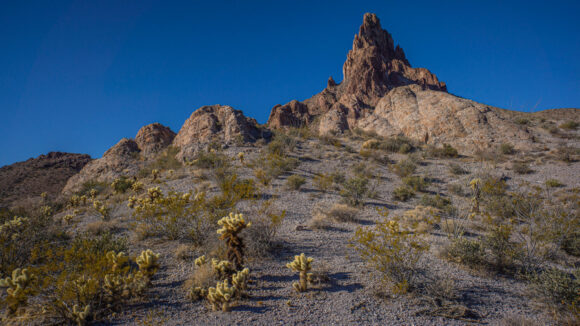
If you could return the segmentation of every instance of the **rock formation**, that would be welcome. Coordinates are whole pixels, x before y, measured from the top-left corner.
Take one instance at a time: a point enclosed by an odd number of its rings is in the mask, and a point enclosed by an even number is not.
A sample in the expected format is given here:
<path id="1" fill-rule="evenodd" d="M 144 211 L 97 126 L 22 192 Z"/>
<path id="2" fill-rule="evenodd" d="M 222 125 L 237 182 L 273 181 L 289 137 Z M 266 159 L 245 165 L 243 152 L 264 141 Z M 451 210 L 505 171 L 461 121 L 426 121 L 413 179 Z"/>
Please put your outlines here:
<path id="1" fill-rule="evenodd" d="M 376 131 L 379 135 L 388 136 L 401 134 L 419 141 L 426 141 L 433 144 L 449 143 L 467 153 L 495 145 L 494 143 L 511 140 L 517 147 L 522 148 L 529 146 L 531 136 L 521 127 L 511 122 L 509 118 L 503 115 L 503 110 L 460 98 L 447 93 L 446 85 L 426 68 L 412 68 L 402 48 L 395 44 L 390 34 L 382 28 L 376 15 L 366 13 L 343 67 L 344 80 L 338 85 L 331 77 L 322 92 L 303 102 L 293 101 L 284 105 L 277 105 L 272 109 L 268 122 L 269 128 L 277 128 L 307 126 L 322 134 L 337 133 L 356 128 Z"/>
<path id="2" fill-rule="evenodd" d="M 154 123 L 143 127 L 139 130 L 135 138 L 135 141 L 141 151 L 142 155 L 149 156 L 153 155 L 161 151 L 171 144 L 176 134 L 169 128 L 158 123 Z"/>
<path id="3" fill-rule="evenodd" d="M 35 197 L 46 191 L 49 196 L 54 196 L 60 193 L 69 178 L 79 172 L 85 165 L 91 161 L 91 156 L 84 154 L 77 154 L 57 152 L 52 152 L 35 158 L 5 166 L 0 169 L 0 207 L 4 207 L 9 206 L 17 200 L 29 197 Z"/>
<path id="4" fill-rule="evenodd" d="M 217 142 L 225 145 L 233 143 L 244 143 L 253 142 L 268 135 L 268 132 L 259 127 L 256 120 L 245 116 L 240 110 L 236 110 L 229 106 L 215 105 L 210 106 L 204 106 L 193 112 L 188 120 L 187 119 L 173 141 L 173 146 L 181 148 L 177 158 L 182 160 L 187 159 L 191 159 L 199 150 L 205 148 L 210 142 Z"/>
<path id="5" fill-rule="evenodd" d="M 378 100 L 395 87 L 413 84 L 417 84 L 429 89 L 446 91 L 445 83 L 438 81 L 437 77 L 424 68 L 412 68 L 401 47 L 395 46 L 391 35 L 381 28 L 380 22 L 376 15 L 366 13 L 358 34 L 355 37 L 352 47 L 343 66 L 344 80 L 338 85 L 330 76 L 326 88 L 322 92 L 303 102 L 293 101 L 284 105 L 278 105 L 273 108 L 268 121 L 268 126 L 272 128 L 306 125 L 311 124 L 315 118 L 320 116 L 322 125 L 321 129 L 325 132 L 332 131 L 340 131 L 354 127 L 358 119 L 371 113 Z"/>
<path id="6" fill-rule="evenodd" d="M 167 127 L 158 123 L 154 123 L 143 127 L 138 131 L 135 140 L 126 138 L 121 139 L 118 143 L 105 152 L 101 158 L 94 160 L 85 166 L 80 172 L 69 179 L 63 190 L 64 193 L 70 193 L 78 190 L 83 183 L 91 180 L 108 182 L 122 175 L 135 175 L 143 166 L 146 161 L 154 159 L 158 153 L 162 151 L 169 146 L 175 137 L 175 133 Z"/>

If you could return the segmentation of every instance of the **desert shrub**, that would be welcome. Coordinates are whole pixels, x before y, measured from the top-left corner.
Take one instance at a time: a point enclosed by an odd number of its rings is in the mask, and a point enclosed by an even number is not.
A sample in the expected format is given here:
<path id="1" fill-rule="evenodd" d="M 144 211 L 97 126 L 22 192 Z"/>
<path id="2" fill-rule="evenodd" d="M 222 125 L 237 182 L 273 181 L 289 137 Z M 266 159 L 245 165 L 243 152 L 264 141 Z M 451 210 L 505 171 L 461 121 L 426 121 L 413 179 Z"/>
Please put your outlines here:
<path id="1" fill-rule="evenodd" d="M 323 173 L 321 174 L 315 175 L 313 178 L 313 184 L 315 188 L 322 192 L 326 192 L 330 190 L 333 184 L 334 180 L 333 176 L 329 174 L 325 174 Z"/>
<path id="2" fill-rule="evenodd" d="M 512 164 L 512 170 L 518 174 L 528 174 L 532 172 L 532 171 L 528 164 L 524 162 L 515 162 L 513 163 Z"/>
<path id="3" fill-rule="evenodd" d="M 438 194 L 436 195 L 423 195 L 420 200 L 420 205 L 434 207 L 446 212 L 449 212 L 453 210 L 453 208 L 452 204 L 450 200 Z"/>
<path id="4" fill-rule="evenodd" d="M 358 228 L 350 244 L 360 255 L 363 259 L 382 275 L 383 279 L 390 285 L 393 292 L 397 294 L 405 293 L 416 288 L 419 284 L 420 268 L 420 260 L 429 247 L 419 236 L 416 232 L 405 231 L 400 228 L 399 223 L 393 220 L 387 220 L 388 214 L 385 210 L 380 213 L 386 221 L 376 224 L 374 227 Z"/>
<path id="5" fill-rule="evenodd" d="M 410 199 L 415 196 L 415 192 L 411 189 L 405 186 L 404 186 L 396 188 L 393 192 L 393 199 L 400 201 L 406 201 Z"/>
<path id="6" fill-rule="evenodd" d="M 305 178 L 299 175 L 292 175 L 287 178 L 287 182 L 286 183 L 288 188 L 294 190 L 299 190 L 306 182 Z"/>
<path id="7" fill-rule="evenodd" d="M 261 184 L 265 186 L 268 186 L 271 182 L 273 178 L 272 176 L 268 174 L 265 170 L 261 168 L 258 168 L 254 170 L 254 175 L 257 181 Z"/>
<path id="8" fill-rule="evenodd" d="M 358 162 L 360 163 L 355 163 L 350 166 L 351 170 L 353 174 L 359 177 L 372 177 L 374 174 L 374 170 L 372 165 L 365 162 Z"/>
<path id="9" fill-rule="evenodd" d="M 151 169 L 164 170 L 175 170 L 182 167 L 182 163 L 175 157 L 179 153 L 180 149 L 179 147 L 169 146 L 161 153 L 157 156 L 153 163 L 147 167 Z"/>
<path id="10" fill-rule="evenodd" d="M 576 231 L 572 232 L 568 235 L 564 236 L 561 242 L 561 247 L 564 251 L 570 255 L 577 256 L 575 257 L 580 257 L 580 233 L 576 233 Z"/>
<path id="11" fill-rule="evenodd" d="M 226 211 L 231 209 L 240 201 L 246 199 L 251 199 L 256 197 L 258 191 L 253 179 L 239 179 L 236 173 L 225 175 L 220 181 L 219 179 L 217 184 L 221 192 L 208 200 L 208 208 L 213 212 L 217 211 L 217 218 L 225 213 L 219 210 L 224 210 Z"/>
<path id="12" fill-rule="evenodd" d="M 263 201 L 260 205 L 254 205 L 249 216 L 253 226 L 245 231 L 247 235 L 249 256 L 252 257 L 257 258 L 265 256 L 273 251 L 278 242 L 277 235 L 286 215 L 286 211 L 276 208 L 272 199 Z"/>
<path id="13" fill-rule="evenodd" d="M 111 185 L 111 188 L 112 186 L 114 192 L 120 194 L 120 193 L 124 193 L 129 189 L 130 189 L 135 181 L 132 179 L 125 177 L 127 176 L 122 176 L 120 177 L 115 179 Z"/>
<path id="14" fill-rule="evenodd" d="M 397 137 L 386 138 L 379 146 L 379 148 L 395 153 L 401 153 L 405 154 L 411 152 L 414 148 L 413 144 L 411 140 L 403 136 L 395 136 Z"/>
<path id="15" fill-rule="evenodd" d="M 319 135 L 319 139 L 322 144 L 333 146 L 338 148 L 341 147 L 342 147 L 342 143 L 340 141 L 336 136 L 329 134 Z"/>
<path id="16" fill-rule="evenodd" d="M 361 157 L 365 158 L 366 159 L 370 159 L 378 163 L 383 164 L 388 164 L 390 161 L 388 156 L 381 151 L 370 149 L 361 149 L 359 153 Z"/>
<path id="17" fill-rule="evenodd" d="M 303 126 L 301 127 L 296 127 L 290 128 L 287 132 L 287 134 L 291 137 L 298 137 L 304 140 L 311 139 L 314 135 L 314 134 L 311 129 L 307 126 Z"/>
<path id="18" fill-rule="evenodd" d="M 140 198 L 134 196 L 129 199 L 129 207 L 133 209 L 133 215 L 137 222 L 140 231 L 144 232 L 148 235 L 155 235 L 175 239 L 189 237 L 196 241 L 200 242 L 204 235 L 203 228 L 207 226 L 206 216 L 204 210 L 204 206 L 206 201 L 204 193 L 198 193 L 194 195 L 190 192 L 186 193 L 182 193 L 171 191 L 165 195 L 157 188 L 149 188 L 147 196 Z"/>
<path id="19" fill-rule="evenodd" d="M 214 151 L 204 152 L 203 151 L 196 155 L 194 160 L 188 163 L 190 165 L 195 166 L 199 168 L 212 169 L 216 169 L 220 168 L 225 169 L 229 168 L 231 164 L 231 160 L 224 154 L 218 151 Z"/>
<path id="20" fill-rule="evenodd" d="M 355 208 L 349 207 L 348 205 L 340 204 L 334 204 L 328 211 L 325 215 L 330 218 L 340 222 L 353 222 L 357 220 L 357 216 L 359 212 L 359 210 Z"/>
<path id="21" fill-rule="evenodd" d="M 473 267 L 479 266 L 485 263 L 485 252 L 482 246 L 480 241 L 476 240 L 471 240 L 462 236 L 460 237 L 452 239 L 445 249 L 445 256 L 450 260 Z"/>
<path id="22" fill-rule="evenodd" d="M 402 179 L 403 183 L 415 191 L 419 191 L 422 192 L 426 191 L 428 186 L 430 182 L 422 176 L 407 176 Z"/>
<path id="23" fill-rule="evenodd" d="M 448 187 L 449 192 L 456 195 L 460 196 L 464 196 L 465 194 L 463 187 L 461 184 L 453 183 L 455 184 L 449 184 Z"/>
<path id="24" fill-rule="evenodd" d="M 575 121 L 570 120 L 563 123 L 558 127 L 562 129 L 572 130 L 576 130 L 580 125 L 580 123 L 579 123 Z"/>
<path id="25" fill-rule="evenodd" d="M 287 135 L 280 132 L 275 132 L 274 136 L 266 148 L 267 153 L 278 156 L 286 156 L 289 152 L 293 151 L 297 144 L 295 139 Z"/>
<path id="26" fill-rule="evenodd" d="M 333 183 L 339 185 L 345 182 L 346 180 L 345 174 L 343 172 L 336 170 L 329 175 L 332 180 Z"/>
<path id="27" fill-rule="evenodd" d="M 429 146 L 427 149 L 427 154 L 432 157 L 445 158 L 455 158 L 459 156 L 457 149 L 453 148 L 451 145 L 447 144 L 442 144 L 444 145 L 440 148 L 435 146 Z"/>
<path id="28" fill-rule="evenodd" d="M 347 180 L 342 186 L 340 194 L 344 201 L 346 203 L 351 206 L 358 206 L 363 204 L 364 200 L 368 194 L 368 189 L 369 179 L 362 177 L 354 177 Z"/>
<path id="29" fill-rule="evenodd" d="M 521 117 L 519 117 L 514 120 L 514 122 L 517 124 L 522 125 L 526 125 L 530 123 L 529 119 Z"/>
<path id="30" fill-rule="evenodd" d="M 564 186 L 559 180 L 555 179 L 549 179 L 545 181 L 545 185 L 550 188 L 555 188 Z"/>
<path id="31" fill-rule="evenodd" d="M 544 298 L 555 304 L 571 308 L 580 303 L 580 269 L 576 269 L 573 274 L 568 273 L 555 268 L 551 268 L 541 272 L 530 275 L 529 277 L 533 289 Z"/>
<path id="32" fill-rule="evenodd" d="M 78 192 L 77 193 L 78 196 L 84 196 L 82 195 L 89 196 L 92 191 L 95 195 L 95 196 L 103 192 L 107 187 L 107 183 L 99 181 L 93 180 L 88 180 L 82 184 Z"/>
<path id="33" fill-rule="evenodd" d="M 308 225 L 311 229 L 318 230 L 323 230 L 330 229 L 332 226 L 331 220 L 328 217 L 320 208 L 317 207 L 313 210 L 311 218 L 308 223 Z"/>
<path id="34" fill-rule="evenodd" d="M 417 166 L 411 160 L 407 159 L 405 159 L 393 165 L 392 166 L 393 172 L 402 178 L 410 175 L 414 173 L 417 168 Z"/>
<path id="35" fill-rule="evenodd" d="M 481 239 L 483 248 L 488 252 L 489 260 L 490 265 L 498 270 L 503 272 L 506 271 L 514 266 L 514 262 L 520 254 L 520 249 L 519 244 L 511 240 L 511 238 L 513 231 L 513 226 L 509 224 L 497 224 L 491 225 L 490 229 Z"/>
<path id="36" fill-rule="evenodd" d="M 511 155 L 515 153 L 515 150 L 513 145 L 509 143 L 502 143 L 499 148 L 501 154 L 507 155 Z"/>
<path id="37" fill-rule="evenodd" d="M 380 145 L 380 141 L 376 139 L 370 139 L 366 141 L 361 145 L 361 149 L 378 149 Z"/>
<path id="38" fill-rule="evenodd" d="M 450 172 L 455 175 L 462 175 L 469 174 L 469 171 L 464 168 L 460 165 L 456 163 L 452 163 L 448 166 Z"/>
<path id="39" fill-rule="evenodd" d="M 295 169 L 300 164 L 299 160 L 295 158 L 272 154 L 268 154 L 268 155 L 262 158 L 261 159 L 264 165 L 266 173 L 272 177 L 275 178 L 283 174 L 291 171 Z"/>
<path id="40" fill-rule="evenodd" d="M 400 227 L 403 229 L 415 232 L 424 233 L 431 231 L 440 220 L 440 210 L 436 208 L 429 206 L 425 206 L 419 205 L 414 208 L 410 210 L 406 210 L 400 218 L 394 218 L 400 223 Z"/>

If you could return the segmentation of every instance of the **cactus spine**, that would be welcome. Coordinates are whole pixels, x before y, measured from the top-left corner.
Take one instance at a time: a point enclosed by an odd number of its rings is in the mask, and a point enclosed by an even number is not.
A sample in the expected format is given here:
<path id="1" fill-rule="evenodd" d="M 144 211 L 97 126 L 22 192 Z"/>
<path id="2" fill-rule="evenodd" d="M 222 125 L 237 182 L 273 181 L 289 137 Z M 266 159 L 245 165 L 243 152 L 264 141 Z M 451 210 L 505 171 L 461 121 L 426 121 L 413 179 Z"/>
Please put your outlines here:
<path id="1" fill-rule="evenodd" d="M 291 263 L 287 263 L 286 266 L 287 267 L 294 271 L 299 272 L 300 278 L 299 283 L 293 283 L 292 285 L 294 289 L 298 292 L 303 292 L 307 290 L 307 285 L 312 276 L 312 273 L 308 273 L 311 269 L 311 264 L 314 259 L 310 257 L 307 258 L 303 252 L 301 255 L 297 255 Z"/>
<path id="2" fill-rule="evenodd" d="M 148 249 L 149 250 L 144 251 L 136 258 L 136 262 L 139 267 L 140 272 L 147 280 L 148 284 L 155 273 L 156 273 L 160 266 L 159 265 L 158 260 L 160 256 L 159 254 L 155 254 L 152 250 Z"/>
<path id="3" fill-rule="evenodd" d="M 227 253 L 228 260 L 234 264 L 237 270 L 241 270 L 243 267 L 243 258 L 245 245 L 239 235 L 242 230 L 252 225 L 251 222 L 246 222 L 243 217 L 243 214 L 238 214 L 230 213 L 229 216 L 224 217 L 217 222 L 221 227 L 217 232 L 220 236 L 220 240 L 225 240 L 228 248 Z"/>

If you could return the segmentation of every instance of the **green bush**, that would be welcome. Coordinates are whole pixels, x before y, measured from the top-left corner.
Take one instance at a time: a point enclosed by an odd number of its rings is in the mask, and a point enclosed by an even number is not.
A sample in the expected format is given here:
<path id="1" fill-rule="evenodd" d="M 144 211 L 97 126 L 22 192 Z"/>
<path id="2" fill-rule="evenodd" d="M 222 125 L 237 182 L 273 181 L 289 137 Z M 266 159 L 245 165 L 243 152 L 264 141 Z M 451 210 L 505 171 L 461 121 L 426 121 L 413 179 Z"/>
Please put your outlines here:
<path id="1" fill-rule="evenodd" d="M 421 176 L 407 176 L 402 179 L 403 183 L 415 191 L 423 192 L 427 190 L 427 188 L 430 183 L 428 180 Z"/>
<path id="2" fill-rule="evenodd" d="M 407 159 L 405 159 L 392 166 L 393 172 L 399 176 L 403 178 L 408 176 L 414 173 L 417 168 L 417 167 L 411 160 Z"/>
<path id="3" fill-rule="evenodd" d="M 395 200 L 402 201 L 406 201 L 410 199 L 415 196 L 415 194 L 413 190 L 407 187 L 403 186 L 395 189 L 393 193 L 393 197 Z"/>
<path id="4" fill-rule="evenodd" d="M 514 122 L 520 125 L 526 125 L 530 123 L 529 119 L 521 117 L 517 118 L 516 118 Z"/>
<path id="5" fill-rule="evenodd" d="M 135 181 L 133 180 L 135 179 L 130 179 L 125 176 L 118 177 L 120 178 L 115 179 L 111 185 L 115 193 L 124 193 L 129 189 L 130 189 Z"/>
<path id="6" fill-rule="evenodd" d="M 550 188 L 555 188 L 565 186 L 559 180 L 555 179 L 549 179 L 545 181 L 545 185 Z"/>
<path id="7" fill-rule="evenodd" d="M 464 175 L 469 174 L 469 171 L 468 171 L 458 164 L 456 163 L 451 163 L 449 166 L 449 170 L 452 174 L 457 175 Z"/>
<path id="8" fill-rule="evenodd" d="M 481 244 L 478 240 L 471 240 L 464 237 L 461 237 L 452 239 L 451 243 L 447 246 L 445 254 L 447 258 L 458 263 L 464 264 L 473 267 L 479 266 L 485 263 L 485 253 L 484 249 Z"/>
<path id="9" fill-rule="evenodd" d="M 580 269 L 576 269 L 573 274 L 568 273 L 555 268 L 551 268 L 542 272 L 531 275 L 530 278 L 531 283 L 534 290 L 548 300 L 556 304 L 563 304 L 569 306 L 580 303 Z"/>
<path id="10" fill-rule="evenodd" d="M 528 174 L 532 172 L 533 172 L 527 163 L 523 162 L 515 162 L 513 163 L 512 164 L 512 170 L 518 174 Z"/>
<path id="11" fill-rule="evenodd" d="M 427 206 L 429 206 L 437 208 L 446 212 L 450 212 L 454 209 L 450 200 L 437 194 L 438 195 L 432 196 L 434 195 L 423 195 L 420 200 L 420 205 Z"/>
<path id="12" fill-rule="evenodd" d="M 419 236 L 416 232 L 402 230 L 397 222 L 392 220 L 388 221 L 386 212 L 382 214 L 384 222 L 379 223 L 370 228 L 358 228 L 351 242 L 351 246 L 357 251 L 364 260 L 383 276 L 383 280 L 390 284 L 392 292 L 396 294 L 402 294 L 417 288 L 420 281 L 420 260 L 429 247 Z"/>
<path id="13" fill-rule="evenodd" d="M 580 125 L 578 122 L 569 120 L 571 121 L 569 121 L 563 123 L 559 126 L 561 129 L 576 130 Z"/>
<path id="14" fill-rule="evenodd" d="M 304 177 L 297 175 L 292 175 L 287 178 L 287 182 L 286 183 L 288 187 L 289 188 L 293 190 L 299 190 L 303 184 L 304 185 L 306 182 L 306 181 Z"/>
<path id="15" fill-rule="evenodd" d="M 513 145 L 509 143 L 502 143 L 499 148 L 501 153 L 505 155 L 511 155 L 515 153 L 515 150 Z"/>
<path id="16" fill-rule="evenodd" d="M 368 194 L 368 185 L 369 181 L 367 178 L 359 177 L 355 177 L 350 179 L 349 179 L 343 184 L 343 188 L 340 193 L 340 194 L 345 202 L 346 203 L 351 206 L 358 206 L 363 204 L 364 200 Z"/>
<path id="17" fill-rule="evenodd" d="M 411 152 L 414 148 L 411 140 L 403 136 L 395 136 L 397 137 L 388 138 L 384 139 L 379 146 L 380 149 L 386 150 L 390 152 L 397 153 L 403 153 L 403 154 Z"/>
<path id="18" fill-rule="evenodd" d="M 434 146 L 429 146 L 427 151 L 429 156 L 433 157 L 444 158 L 455 158 L 459 156 L 458 151 L 450 145 L 448 144 L 443 144 L 443 148 L 439 148 Z"/>

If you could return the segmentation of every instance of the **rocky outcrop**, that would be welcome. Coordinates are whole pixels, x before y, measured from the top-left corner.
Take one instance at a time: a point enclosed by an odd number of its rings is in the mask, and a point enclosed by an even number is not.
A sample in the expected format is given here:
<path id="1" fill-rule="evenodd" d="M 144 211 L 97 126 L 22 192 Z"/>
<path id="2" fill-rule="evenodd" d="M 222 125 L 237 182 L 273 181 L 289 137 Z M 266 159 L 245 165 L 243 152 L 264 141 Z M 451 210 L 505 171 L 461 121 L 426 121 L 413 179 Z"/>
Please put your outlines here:
<path id="1" fill-rule="evenodd" d="M 141 151 L 142 155 L 149 156 L 159 153 L 161 151 L 171 144 L 176 134 L 169 128 L 158 123 L 154 123 L 145 126 L 140 129 L 135 137 L 135 141 Z"/>
<path id="2" fill-rule="evenodd" d="M 180 151 L 177 156 L 181 160 L 189 159 L 193 158 L 198 151 L 205 148 L 210 142 L 217 142 L 224 145 L 236 143 L 238 144 L 254 142 L 260 138 L 268 136 L 268 132 L 264 130 L 260 127 L 255 119 L 249 118 L 243 115 L 242 111 L 236 110 L 229 106 L 215 105 L 210 106 L 204 106 L 193 112 L 189 119 L 187 119 L 182 127 L 173 141 L 173 146 L 179 147 Z"/>
<path id="3" fill-rule="evenodd" d="M 121 139 L 118 143 L 105 152 L 101 158 L 95 160 L 88 164 L 76 175 L 69 179 L 63 190 L 64 194 L 76 191 L 86 182 L 91 180 L 105 182 L 109 182 L 122 175 L 130 176 L 134 175 L 149 161 L 155 159 L 158 153 L 170 146 L 175 137 L 175 133 L 169 128 L 158 123 L 154 123 L 145 126 L 140 129 L 136 135 L 135 140 L 126 138 Z"/>
<path id="4" fill-rule="evenodd" d="M 317 120 L 321 123 L 314 127 L 323 133 L 345 130 L 354 126 L 357 120 L 370 114 L 380 99 L 395 87 L 416 84 L 428 89 L 446 91 L 446 85 L 438 80 L 436 76 L 424 68 L 412 68 L 401 46 L 395 46 L 391 35 L 381 27 L 380 22 L 376 15 L 366 13 L 359 31 L 355 37 L 352 47 L 343 66 L 343 81 L 338 85 L 331 76 L 322 92 L 303 102 L 293 101 L 284 105 L 277 105 L 272 109 L 268 122 L 268 127 L 275 128 L 310 125 Z"/>
<path id="5" fill-rule="evenodd" d="M 358 122 L 358 127 L 368 131 L 372 130 L 383 136 L 404 135 L 419 142 L 426 142 L 432 144 L 448 143 L 457 148 L 463 153 L 472 153 L 477 150 L 495 147 L 504 142 L 512 143 L 519 149 L 529 149 L 531 142 L 531 135 L 523 128 L 504 117 L 501 109 L 496 108 L 465 99 L 459 98 L 448 93 L 426 90 L 417 84 L 395 88 L 380 100 L 372 114 Z"/>
<path id="6" fill-rule="evenodd" d="M 92 181 L 108 182 L 122 175 L 133 175 L 138 172 L 142 164 L 140 164 L 140 150 L 138 144 L 132 139 L 124 138 L 104 153 L 102 158 L 94 160 L 88 164 L 77 174 L 70 178 L 63 189 L 63 193 L 70 193 L 78 190 L 85 182 Z"/>
<path id="7" fill-rule="evenodd" d="M 0 169 L 0 207 L 7 207 L 21 199 L 25 199 L 29 197 L 36 197 L 45 192 L 51 197 L 55 196 L 60 193 L 69 178 L 79 172 L 91 159 L 90 155 L 56 152 L 49 152 L 51 153 L 24 161 L 5 166 Z"/>

